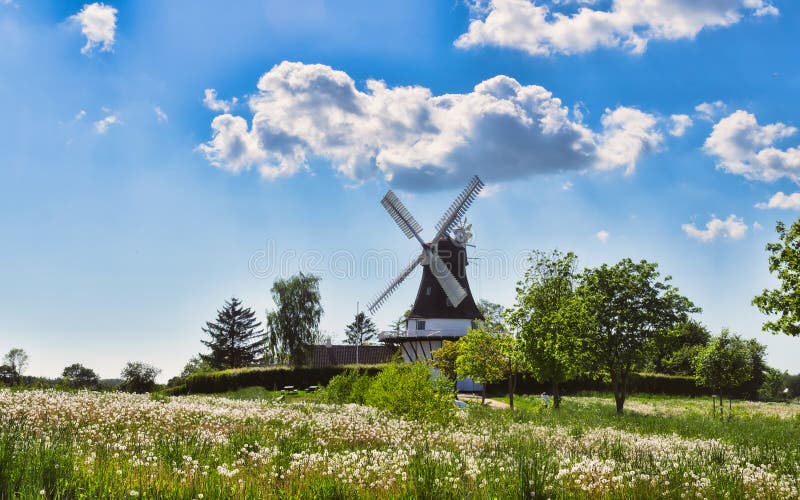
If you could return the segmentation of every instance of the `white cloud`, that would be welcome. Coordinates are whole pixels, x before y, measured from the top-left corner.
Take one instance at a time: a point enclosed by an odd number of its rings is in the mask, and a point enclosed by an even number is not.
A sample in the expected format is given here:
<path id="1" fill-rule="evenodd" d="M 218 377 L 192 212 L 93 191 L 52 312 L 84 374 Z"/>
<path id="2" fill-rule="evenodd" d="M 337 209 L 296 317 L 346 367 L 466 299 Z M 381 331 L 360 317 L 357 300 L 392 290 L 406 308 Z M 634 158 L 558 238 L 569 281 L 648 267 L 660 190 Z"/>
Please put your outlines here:
<path id="1" fill-rule="evenodd" d="M 755 205 L 756 208 L 763 209 L 783 209 L 800 210 L 800 193 L 794 193 L 787 195 L 782 192 L 778 192 L 771 197 L 766 203 L 762 202 Z"/>
<path id="2" fill-rule="evenodd" d="M 234 97 L 229 101 L 218 99 L 216 90 L 212 88 L 206 88 L 204 94 L 204 98 L 203 102 L 209 109 L 214 111 L 229 112 L 232 107 L 238 102 L 238 98 Z"/>
<path id="3" fill-rule="evenodd" d="M 93 3 L 91 4 L 86 4 L 81 11 L 71 17 L 71 19 L 79 23 L 83 34 L 86 38 L 86 43 L 80 51 L 84 54 L 88 54 L 92 52 L 94 48 L 99 46 L 101 51 L 112 51 L 115 40 L 116 20 L 117 8 L 100 3 Z"/>
<path id="4" fill-rule="evenodd" d="M 756 231 L 761 231 L 765 228 L 760 223 L 756 221 L 752 225 L 753 230 Z"/>
<path id="5" fill-rule="evenodd" d="M 81 109 L 75 116 L 74 115 L 73 122 L 77 122 L 82 120 L 86 115 L 87 114 L 85 110 Z"/>
<path id="6" fill-rule="evenodd" d="M 121 123 L 118 118 L 115 114 L 111 114 L 98 121 L 94 122 L 94 126 L 96 134 L 105 134 L 109 128 L 113 125 L 117 125 Z"/>
<path id="7" fill-rule="evenodd" d="M 486 184 L 482 190 L 479 194 L 479 197 L 486 198 L 492 197 L 501 192 L 505 189 L 505 185 L 494 183 Z"/>
<path id="8" fill-rule="evenodd" d="M 704 229 L 698 229 L 694 223 L 688 224 L 684 224 L 680 227 L 689 237 L 704 242 L 709 242 L 721 237 L 736 240 L 743 238 L 746 234 L 748 227 L 742 219 L 732 214 L 727 219 L 722 220 L 713 215 L 710 220 L 706 224 Z"/>
<path id="9" fill-rule="evenodd" d="M 684 114 L 673 114 L 670 118 L 672 125 L 669 131 L 670 135 L 674 136 L 679 137 L 683 136 L 688 128 L 692 127 L 693 123 L 692 119 L 688 115 Z"/>
<path id="10" fill-rule="evenodd" d="M 791 147 L 787 149 L 778 149 L 773 144 L 795 134 L 797 129 L 779 122 L 763 126 L 759 125 L 754 115 L 745 111 L 738 110 L 715 124 L 711 133 L 704 145 L 705 152 L 718 158 L 717 167 L 731 173 L 741 175 L 748 179 L 771 182 L 784 177 L 800 183 L 800 147 Z"/>
<path id="11" fill-rule="evenodd" d="M 719 100 L 711 103 L 704 102 L 696 106 L 695 109 L 699 118 L 706 121 L 713 122 L 727 107 L 724 102 Z"/>
<path id="12" fill-rule="evenodd" d="M 157 105 L 155 106 L 154 107 L 154 111 L 158 122 L 167 122 L 169 118 L 167 114 L 160 108 L 161 107 Z"/>
<path id="13" fill-rule="evenodd" d="M 610 233 L 605 230 L 600 230 L 602 231 L 597 232 L 595 236 L 601 243 L 605 244 L 608 240 L 610 237 Z"/>
<path id="14" fill-rule="evenodd" d="M 233 171 L 256 167 L 268 178 L 290 175 L 308 167 L 311 160 L 325 160 L 348 179 L 359 181 L 381 177 L 398 187 L 432 189 L 459 184 L 477 172 L 489 183 L 541 173 L 584 169 L 625 167 L 630 172 L 643 152 L 654 149 L 662 137 L 654 129 L 657 120 L 651 115 L 626 107 L 606 111 L 598 132 L 570 119 L 570 109 L 544 87 L 520 84 L 515 79 L 500 75 L 477 84 L 471 92 L 436 96 L 425 87 L 389 87 L 381 81 L 368 80 L 364 91 L 357 89 L 351 76 L 323 65 L 282 62 L 263 75 L 258 82 L 258 92 L 247 101 L 252 117 L 250 124 L 244 117 L 224 113 L 212 121 L 213 139 L 197 147 L 215 166 Z"/>
<path id="15" fill-rule="evenodd" d="M 566 191 L 570 191 L 573 187 L 573 183 L 570 181 L 565 181 L 562 185 L 562 190 Z"/>
<path id="16" fill-rule="evenodd" d="M 766 0 L 718 0 L 708 1 L 686 0 L 612 0 L 608 9 L 581 7 L 574 12 L 561 12 L 557 4 L 570 2 L 537 2 L 530 0 L 492 0 L 487 4 L 474 1 L 472 12 L 473 18 L 467 31 L 453 43 L 460 48 L 488 45 L 519 49 L 536 56 L 545 56 L 556 53 L 572 54 L 591 51 L 600 47 L 623 48 L 634 53 L 644 53 L 650 40 L 694 39 L 702 29 L 724 27 L 738 23 L 745 16 L 751 14 L 756 16 L 777 15 L 779 11 Z M 578 1 L 589 6 L 594 2 Z"/>

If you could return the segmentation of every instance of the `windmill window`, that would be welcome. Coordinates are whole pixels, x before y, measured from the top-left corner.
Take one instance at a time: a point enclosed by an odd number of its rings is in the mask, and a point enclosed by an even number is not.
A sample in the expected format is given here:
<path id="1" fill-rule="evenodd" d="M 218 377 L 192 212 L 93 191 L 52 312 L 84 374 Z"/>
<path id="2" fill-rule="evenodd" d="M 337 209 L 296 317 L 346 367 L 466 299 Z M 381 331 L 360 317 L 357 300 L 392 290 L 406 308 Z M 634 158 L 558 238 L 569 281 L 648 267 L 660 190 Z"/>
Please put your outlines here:
<path id="1" fill-rule="evenodd" d="M 426 287 L 426 295 L 429 296 L 431 295 L 431 287 Z"/>
<path id="2" fill-rule="evenodd" d="M 416 329 L 419 330 L 425 330 L 426 324 L 427 323 L 423 320 L 417 320 L 416 323 Z"/>

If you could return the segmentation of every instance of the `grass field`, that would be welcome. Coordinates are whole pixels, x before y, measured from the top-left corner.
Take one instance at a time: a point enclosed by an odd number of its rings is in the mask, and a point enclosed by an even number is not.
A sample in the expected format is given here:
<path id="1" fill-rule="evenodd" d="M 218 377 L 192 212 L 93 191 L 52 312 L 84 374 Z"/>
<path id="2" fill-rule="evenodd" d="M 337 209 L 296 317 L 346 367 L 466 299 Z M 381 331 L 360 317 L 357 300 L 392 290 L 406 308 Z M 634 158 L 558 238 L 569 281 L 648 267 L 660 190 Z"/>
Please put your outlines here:
<path id="1" fill-rule="evenodd" d="M 710 399 L 632 398 L 626 416 L 615 415 L 611 398 L 600 395 L 566 398 L 560 411 L 545 410 L 537 397 L 521 397 L 514 413 L 475 407 L 460 412 L 445 426 L 386 417 L 369 406 L 274 402 L 274 394 L 251 389 L 226 397 L 174 397 L 164 400 L 119 393 L 75 393 L 0 390 L 0 493 L 3 498 L 361 498 L 384 497 L 415 498 L 800 498 L 800 419 L 797 406 L 735 403 L 731 421 L 710 418 Z"/>

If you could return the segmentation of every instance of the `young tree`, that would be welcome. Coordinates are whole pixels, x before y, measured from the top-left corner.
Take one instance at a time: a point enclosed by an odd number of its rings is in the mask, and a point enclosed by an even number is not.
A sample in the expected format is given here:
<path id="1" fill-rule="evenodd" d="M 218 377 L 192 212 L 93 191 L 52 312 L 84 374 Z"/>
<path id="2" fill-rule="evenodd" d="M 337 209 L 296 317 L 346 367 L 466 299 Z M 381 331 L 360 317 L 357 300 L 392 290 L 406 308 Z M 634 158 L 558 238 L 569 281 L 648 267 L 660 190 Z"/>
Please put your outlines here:
<path id="1" fill-rule="evenodd" d="M 777 221 L 776 228 L 779 240 L 775 243 L 770 243 L 765 247 L 769 254 L 769 269 L 771 273 L 775 273 L 780 283 L 780 287 L 776 289 L 764 289 L 762 293 L 754 298 L 752 302 L 762 313 L 774 317 L 763 324 L 763 330 L 773 334 L 784 334 L 792 336 L 800 336 L 800 220 L 794 222 L 788 230 L 783 222 Z"/>
<path id="2" fill-rule="evenodd" d="M 99 386 L 99 378 L 95 372 L 91 369 L 86 367 L 79 363 L 76 363 L 64 368 L 62 372 L 62 376 L 65 382 L 72 388 L 95 388 Z"/>
<path id="3" fill-rule="evenodd" d="M 287 361 L 295 367 L 304 365 L 315 340 L 319 338 L 319 323 L 323 312 L 319 287 L 320 277 L 301 273 L 288 279 L 280 279 L 275 282 L 271 290 L 276 309 L 267 313 L 268 345 L 274 360 Z"/>
<path id="4" fill-rule="evenodd" d="M 477 305 L 477 307 L 484 317 L 483 322 L 488 325 L 493 329 L 501 331 L 506 331 L 505 318 L 504 320 L 505 309 L 502 305 L 483 299 L 481 299 Z"/>
<path id="5" fill-rule="evenodd" d="M 453 386 L 454 391 L 457 391 L 457 383 L 458 375 L 456 365 L 457 359 L 460 353 L 458 341 L 443 340 L 440 348 L 432 352 L 432 356 L 431 365 L 439 371 L 440 375 L 447 379 Z"/>
<path id="6" fill-rule="evenodd" d="M 196 373 L 200 373 L 204 372 L 213 371 L 214 369 L 211 365 L 202 359 L 201 355 L 198 354 L 190 358 L 188 362 L 184 366 L 178 378 L 184 379 Z"/>
<path id="7" fill-rule="evenodd" d="M 121 374 L 123 380 L 122 389 L 131 392 L 142 393 L 151 392 L 155 387 L 155 379 L 161 371 L 161 370 L 151 365 L 141 362 L 128 362 L 124 368 Z"/>
<path id="8" fill-rule="evenodd" d="M 549 254 L 535 250 L 529 258 L 529 267 L 522 280 L 518 282 L 516 305 L 507 312 L 508 322 L 517 335 L 522 355 L 528 371 L 538 380 L 552 384 L 553 404 L 557 410 L 560 406 L 560 383 L 572 378 L 582 371 L 586 363 L 586 353 L 581 347 L 581 338 L 587 327 L 585 319 L 586 315 L 575 298 L 575 291 L 577 284 L 577 258 L 573 252 L 565 253 L 556 250 Z"/>
<path id="9" fill-rule="evenodd" d="M 594 365 L 610 377 L 618 414 L 623 412 L 629 378 L 634 369 L 641 366 L 646 357 L 647 349 L 653 339 L 667 331 L 677 323 L 688 319 L 688 313 L 701 311 L 690 300 L 679 294 L 677 289 L 668 283 L 672 278 L 666 275 L 661 282 L 657 265 L 643 260 L 637 263 L 627 258 L 612 266 L 605 264 L 598 268 L 584 270 L 577 295 L 591 318 L 591 325 L 583 348 L 592 353 Z"/>
<path id="10" fill-rule="evenodd" d="M 203 344 L 211 349 L 210 354 L 200 354 L 201 359 L 214 369 L 220 369 L 237 368 L 250 366 L 261 360 L 260 356 L 264 350 L 264 333 L 261 329 L 261 324 L 256 320 L 255 313 L 249 308 L 244 308 L 240 300 L 234 297 L 230 301 L 226 301 L 222 309 L 218 310 L 216 322 L 207 322 L 202 331 L 210 336 L 210 340 L 202 340 Z"/>
<path id="11" fill-rule="evenodd" d="M 702 350 L 698 355 L 695 362 L 695 375 L 697 384 L 710 389 L 720 396 L 720 415 L 723 416 L 722 396 L 727 394 L 729 398 L 729 412 L 732 405 L 731 401 L 734 390 L 749 380 L 752 375 L 752 353 L 746 342 L 737 335 L 731 335 L 728 329 L 723 329 L 720 335 L 712 339 L 707 347 Z"/>
<path id="12" fill-rule="evenodd" d="M 786 391 L 789 375 L 787 371 L 782 372 L 777 369 L 769 367 L 766 371 L 764 383 L 762 385 L 759 389 L 759 400 L 774 401 L 786 400 L 788 395 Z"/>
<path id="13" fill-rule="evenodd" d="M 13 376 L 13 383 L 19 383 L 28 365 L 29 357 L 23 349 L 19 348 L 13 348 L 4 356 L 3 360 L 4 364 L 12 368 Z"/>
<path id="14" fill-rule="evenodd" d="M 406 323 L 411 311 L 411 307 L 404 312 L 404 314 L 395 320 L 390 324 L 390 330 L 398 334 L 406 329 Z"/>
<path id="15" fill-rule="evenodd" d="M 693 374 L 693 357 L 701 349 L 707 345 L 711 337 L 709 330 L 699 322 L 691 320 L 677 324 L 662 335 L 658 335 L 651 343 L 651 349 L 648 355 L 648 360 L 643 368 L 656 373 L 688 375 Z"/>
<path id="16" fill-rule="evenodd" d="M 346 336 L 345 343 L 353 345 L 363 345 L 375 338 L 378 332 L 377 328 L 372 319 L 366 316 L 365 312 L 360 312 L 356 314 L 353 322 L 348 325 L 345 330 Z"/>
<path id="17" fill-rule="evenodd" d="M 460 378 L 470 378 L 482 384 L 482 403 L 485 401 L 488 383 L 498 382 L 504 379 L 508 373 L 508 361 L 503 343 L 505 340 L 500 340 L 501 336 L 510 337 L 506 334 L 502 334 L 487 327 L 483 326 L 474 329 L 470 329 L 466 335 L 459 340 L 459 355 L 456 360 L 456 372 Z"/>

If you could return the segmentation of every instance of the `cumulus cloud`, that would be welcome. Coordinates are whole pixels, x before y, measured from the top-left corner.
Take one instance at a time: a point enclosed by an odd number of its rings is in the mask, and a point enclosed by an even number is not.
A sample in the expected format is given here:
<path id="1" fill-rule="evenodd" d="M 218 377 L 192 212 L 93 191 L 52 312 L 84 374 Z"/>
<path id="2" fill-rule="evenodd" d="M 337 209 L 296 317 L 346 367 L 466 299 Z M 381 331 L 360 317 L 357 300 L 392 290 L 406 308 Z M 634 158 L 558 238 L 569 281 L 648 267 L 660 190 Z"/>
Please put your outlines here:
<path id="1" fill-rule="evenodd" d="M 726 107 L 725 103 L 719 100 L 711 103 L 704 102 L 696 106 L 695 109 L 699 118 L 706 121 L 713 122 L 721 113 L 725 111 Z"/>
<path id="2" fill-rule="evenodd" d="M 800 183 L 800 147 L 792 147 L 784 149 L 775 148 L 775 143 L 796 134 L 797 129 L 779 122 L 767 125 L 759 125 L 755 116 L 747 111 L 738 110 L 715 124 L 711 133 L 704 143 L 704 151 L 708 154 L 718 157 L 717 167 L 731 173 L 741 175 L 748 179 L 771 182 L 784 177 Z"/>
<path id="3" fill-rule="evenodd" d="M 657 120 L 651 115 L 625 106 L 607 111 L 597 132 L 570 118 L 569 108 L 543 86 L 523 85 L 508 76 L 498 76 L 479 83 L 470 93 L 435 95 L 425 87 L 389 87 L 383 81 L 367 80 L 365 90 L 358 89 L 350 75 L 325 66 L 283 61 L 264 74 L 258 82 L 258 91 L 248 99 L 252 120 L 226 113 L 213 118 L 211 140 L 197 147 L 213 165 L 235 172 L 256 167 L 267 178 L 287 176 L 308 168 L 310 160 L 325 160 L 344 176 L 357 182 L 380 177 L 400 188 L 434 189 L 456 185 L 475 173 L 494 183 L 541 173 L 596 168 L 624 167 L 630 172 L 643 152 L 654 149 L 662 137 L 655 129 Z"/>
<path id="4" fill-rule="evenodd" d="M 767 202 L 756 203 L 755 207 L 761 209 L 783 209 L 800 210 L 800 193 L 794 193 L 787 195 L 782 192 L 775 193 Z"/>
<path id="5" fill-rule="evenodd" d="M 681 225 L 682 229 L 689 237 L 703 242 L 709 242 L 721 237 L 736 240 L 743 238 L 746 234 L 748 227 L 742 219 L 732 214 L 727 219 L 722 220 L 713 215 L 709 221 L 705 224 L 705 229 L 699 229 L 694 223 Z"/>
<path id="6" fill-rule="evenodd" d="M 764 229 L 763 225 L 756 221 L 752 225 L 753 230 L 756 231 L 761 231 Z"/>
<path id="7" fill-rule="evenodd" d="M 168 116 L 160 107 L 161 106 L 156 105 L 155 107 L 154 105 L 154 112 L 156 116 L 158 122 L 167 122 L 169 117 Z"/>
<path id="8" fill-rule="evenodd" d="M 489 184 L 485 185 L 481 192 L 480 192 L 478 196 L 484 198 L 488 198 L 494 196 L 505 189 L 505 185 L 493 183 L 495 184 Z"/>
<path id="9" fill-rule="evenodd" d="M 707 1 L 685 0 L 612 0 L 607 8 L 589 8 L 594 2 L 577 2 L 584 5 L 573 12 L 561 11 L 559 4 L 576 2 L 547 2 L 528 0 L 492 0 L 488 3 L 473 2 L 472 20 L 467 31 L 453 43 L 460 48 L 487 45 L 518 49 L 535 56 L 545 56 L 557 53 L 573 54 L 591 51 L 601 47 L 622 48 L 634 53 L 644 53 L 650 40 L 694 39 L 702 29 L 727 27 L 737 23 L 746 15 L 762 16 L 778 14 L 778 10 L 767 0 L 721 0 Z"/>
<path id="10" fill-rule="evenodd" d="M 573 187 L 573 183 L 570 181 L 565 181 L 562 185 L 562 190 L 566 191 L 570 191 Z"/>
<path id="11" fill-rule="evenodd" d="M 96 134 L 105 134 L 112 125 L 117 125 L 121 123 L 118 117 L 114 114 L 110 114 L 98 121 L 94 121 L 94 126 Z"/>
<path id="12" fill-rule="evenodd" d="M 600 230 L 602 231 L 597 232 L 595 236 L 601 243 L 605 244 L 608 240 L 610 237 L 610 233 L 605 230 Z"/>
<path id="13" fill-rule="evenodd" d="M 115 40 L 116 22 L 117 9 L 111 6 L 100 3 L 93 3 L 91 4 L 86 4 L 81 11 L 71 17 L 72 20 L 80 24 L 82 33 L 86 38 L 86 43 L 81 49 L 82 54 L 89 54 L 97 47 L 102 51 L 107 52 L 112 51 Z"/>
<path id="14" fill-rule="evenodd" d="M 693 121 L 688 115 L 684 114 L 674 114 L 670 116 L 671 123 L 671 127 L 669 131 L 670 135 L 680 137 L 684 135 L 687 129 L 693 125 Z"/>
<path id="15" fill-rule="evenodd" d="M 233 106 L 239 101 L 235 96 L 229 101 L 218 99 L 216 90 L 212 88 L 206 88 L 204 94 L 204 98 L 203 102 L 205 106 L 214 111 L 218 111 L 228 113 Z"/>

